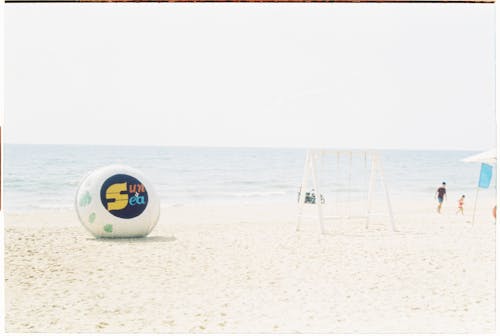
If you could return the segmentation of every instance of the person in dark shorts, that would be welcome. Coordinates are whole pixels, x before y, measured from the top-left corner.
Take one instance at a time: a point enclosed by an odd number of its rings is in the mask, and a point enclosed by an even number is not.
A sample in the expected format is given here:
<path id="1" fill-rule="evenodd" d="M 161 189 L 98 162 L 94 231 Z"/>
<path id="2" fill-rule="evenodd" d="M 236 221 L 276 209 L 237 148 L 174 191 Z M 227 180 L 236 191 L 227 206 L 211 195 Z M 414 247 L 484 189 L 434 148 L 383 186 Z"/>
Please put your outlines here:
<path id="1" fill-rule="evenodd" d="M 435 197 L 436 197 L 438 201 L 437 212 L 440 213 L 441 213 L 442 204 L 444 200 L 447 196 L 446 195 L 446 184 L 444 181 L 441 186 L 437 189 Z"/>

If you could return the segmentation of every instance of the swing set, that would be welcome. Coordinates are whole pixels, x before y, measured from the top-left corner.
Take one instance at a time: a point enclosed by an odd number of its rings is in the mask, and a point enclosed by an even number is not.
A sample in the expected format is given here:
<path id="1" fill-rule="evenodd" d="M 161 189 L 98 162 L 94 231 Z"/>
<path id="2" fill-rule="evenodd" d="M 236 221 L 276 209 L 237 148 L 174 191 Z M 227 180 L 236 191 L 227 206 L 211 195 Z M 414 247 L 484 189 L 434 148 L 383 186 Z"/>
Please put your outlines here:
<path id="1" fill-rule="evenodd" d="M 377 179 L 381 182 L 385 195 L 387 210 L 391 225 L 392 231 L 397 231 L 395 224 L 389 192 L 384 176 L 384 173 L 379 152 L 373 151 L 365 151 L 318 149 L 310 149 L 307 153 L 304 167 L 304 171 L 298 199 L 298 217 L 296 230 L 299 231 L 302 223 L 303 213 L 304 207 L 307 203 L 315 205 L 317 209 L 317 218 L 322 235 L 326 232 L 324 223 L 326 219 L 340 219 L 344 222 L 351 219 L 363 219 L 367 230 L 369 226 L 371 217 L 378 214 L 372 212 L 374 191 Z M 365 201 L 366 207 L 365 211 L 361 214 L 357 215 L 353 215 L 351 211 L 351 200 L 353 169 L 353 159 L 360 159 L 364 160 L 364 166 L 360 169 L 369 173 L 367 196 Z M 325 185 L 320 182 L 320 171 L 325 173 L 324 165 L 326 157 L 336 156 L 336 169 L 325 171 L 333 174 L 332 178 L 335 183 L 332 188 L 337 196 L 334 199 L 335 207 L 335 214 L 330 216 L 324 216 L 324 206 L 329 200 L 324 201 L 322 193 L 326 190 Z M 341 163 L 343 159 L 348 159 L 347 182 L 347 187 L 340 184 L 340 180 L 344 171 L 340 169 Z M 347 198 L 346 204 L 340 204 L 340 194 L 345 194 Z M 312 196 L 323 201 L 307 202 L 307 198 Z M 307 192 L 308 184 L 312 179 L 313 192 Z"/>

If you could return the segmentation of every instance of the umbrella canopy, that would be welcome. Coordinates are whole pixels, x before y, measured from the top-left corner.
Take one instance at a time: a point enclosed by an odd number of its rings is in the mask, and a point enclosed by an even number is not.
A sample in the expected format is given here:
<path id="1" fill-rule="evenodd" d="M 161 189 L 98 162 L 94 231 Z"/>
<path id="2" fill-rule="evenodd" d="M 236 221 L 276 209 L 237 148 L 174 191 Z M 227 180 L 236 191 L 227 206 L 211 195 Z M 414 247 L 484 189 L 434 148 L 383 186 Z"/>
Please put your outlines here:
<path id="1" fill-rule="evenodd" d="M 476 162 L 485 163 L 493 165 L 496 164 L 497 160 L 497 152 L 496 148 L 486 151 L 463 159 L 460 161 L 467 162 Z"/>

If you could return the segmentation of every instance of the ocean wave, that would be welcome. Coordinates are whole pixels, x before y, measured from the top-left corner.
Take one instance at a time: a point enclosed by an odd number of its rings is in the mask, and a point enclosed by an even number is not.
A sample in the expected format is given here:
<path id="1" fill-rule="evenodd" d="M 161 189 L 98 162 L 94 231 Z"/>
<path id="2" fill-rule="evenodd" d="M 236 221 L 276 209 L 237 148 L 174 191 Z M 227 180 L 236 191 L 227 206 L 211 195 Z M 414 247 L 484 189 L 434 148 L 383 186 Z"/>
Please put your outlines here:
<path id="1" fill-rule="evenodd" d="M 63 210 L 70 209 L 74 209 L 75 206 L 74 203 L 59 203 L 55 204 L 43 203 L 39 203 L 41 204 L 32 205 L 28 206 L 31 208 L 38 209 L 65 209 Z"/>
<path id="2" fill-rule="evenodd" d="M 260 197 L 265 196 L 280 195 L 284 195 L 288 193 L 284 191 L 257 191 L 249 192 L 251 191 L 247 192 L 219 192 L 218 195 L 228 196 L 243 197 Z"/>
<path id="3" fill-rule="evenodd" d="M 74 208 L 74 203 L 47 203 L 29 204 L 25 204 L 20 203 L 16 204 L 4 204 L 4 209 L 7 211 L 19 211 L 42 210 L 62 210 L 60 211 L 73 210 Z"/>

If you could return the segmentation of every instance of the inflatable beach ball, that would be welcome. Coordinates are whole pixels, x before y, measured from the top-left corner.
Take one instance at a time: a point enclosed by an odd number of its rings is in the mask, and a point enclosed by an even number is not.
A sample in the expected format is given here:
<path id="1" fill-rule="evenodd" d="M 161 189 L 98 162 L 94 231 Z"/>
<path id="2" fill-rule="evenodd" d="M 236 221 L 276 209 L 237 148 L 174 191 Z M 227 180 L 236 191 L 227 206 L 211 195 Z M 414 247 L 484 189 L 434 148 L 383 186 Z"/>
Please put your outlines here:
<path id="1" fill-rule="evenodd" d="M 140 171 L 124 166 L 114 165 L 100 168 L 90 173 L 83 179 L 78 188 L 75 205 L 79 219 L 85 228 L 96 237 L 122 238 L 129 237 L 142 237 L 148 235 L 157 223 L 159 218 L 160 208 L 159 200 L 152 186 Z"/>

